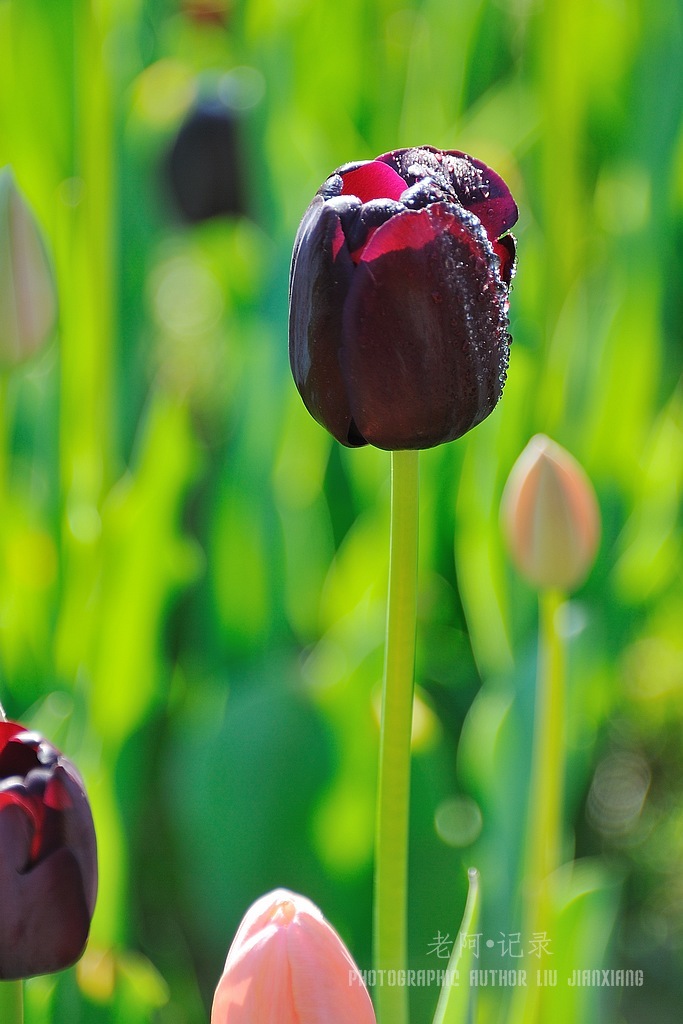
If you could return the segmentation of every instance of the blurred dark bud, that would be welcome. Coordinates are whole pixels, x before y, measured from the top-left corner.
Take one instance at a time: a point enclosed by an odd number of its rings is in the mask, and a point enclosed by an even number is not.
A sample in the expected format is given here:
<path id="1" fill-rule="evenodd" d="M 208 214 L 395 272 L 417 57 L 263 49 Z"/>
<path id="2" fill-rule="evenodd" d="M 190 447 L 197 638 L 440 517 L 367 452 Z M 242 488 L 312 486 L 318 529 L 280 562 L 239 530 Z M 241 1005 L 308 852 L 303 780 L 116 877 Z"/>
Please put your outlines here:
<path id="1" fill-rule="evenodd" d="M 10 368 L 26 360 L 46 343 L 55 325 L 57 310 L 56 292 L 53 274 L 39 227 L 29 207 L 16 186 L 11 168 L 5 167 L 0 172 L 0 369 Z"/>
<path id="2" fill-rule="evenodd" d="M 210 24 L 221 26 L 225 26 L 229 18 L 231 4 L 226 0 L 183 0 L 181 5 L 183 13 L 191 20 L 201 24 Z"/>
<path id="3" fill-rule="evenodd" d="M 517 206 L 505 182 L 485 164 L 459 151 L 443 151 L 426 146 L 383 154 L 374 160 L 342 165 L 323 184 L 307 209 L 295 239 L 290 281 L 289 357 L 295 382 L 309 413 L 347 447 L 370 443 L 386 450 L 428 448 L 460 437 L 490 414 L 502 394 L 509 356 L 508 293 L 515 267 L 515 240 L 508 230 L 517 220 Z"/>
<path id="4" fill-rule="evenodd" d="M 600 535 L 600 517 L 597 499 L 591 482 L 583 469 L 570 453 L 544 435 L 535 435 L 514 464 L 504 491 L 501 509 L 502 523 L 512 557 L 520 572 L 530 583 L 539 588 L 573 589 L 583 582 L 594 562 Z"/>
<path id="5" fill-rule="evenodd" d="M 242 169 L 242 151 L 240 133 L 239 114 L 219 99 L 201 100 L 185 118 L 167 156 L 167 173 L 172 199 L 182 218 L 191 223 L 196 223 L 218 216 L 242 215 L 246 213 Z"/>
<path id="6" fill-rule="evenodd" d="M 39 735 L 9 721 L 0 721 L 0 979 L 15 979 L 57 971 L 72 965 L 80 956 L 86 944 L 97 893 L 97 861 L 95 832 L 89 804 L 80 775 L 70 761 Z"/>

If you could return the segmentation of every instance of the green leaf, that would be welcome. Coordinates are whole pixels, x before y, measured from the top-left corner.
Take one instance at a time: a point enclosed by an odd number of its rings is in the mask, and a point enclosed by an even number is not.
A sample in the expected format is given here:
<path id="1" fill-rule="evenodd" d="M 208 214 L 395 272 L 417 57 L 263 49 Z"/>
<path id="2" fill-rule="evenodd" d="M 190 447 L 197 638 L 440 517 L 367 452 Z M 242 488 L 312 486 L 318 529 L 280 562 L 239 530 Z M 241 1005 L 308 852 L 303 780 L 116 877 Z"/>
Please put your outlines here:
<path id="1" fill-rule="evenodd" d="M 469 985 L 460 985 L 460 976 L 468 977 L 474 949 L 465 941 L 468 935 L 473 934 L 476 930 L 479 913 L 479 872 L 474 867 L 468 870 L 469 890 L 458 939 L 454 945 L 448 967 L 447 978 L 452 979 L 452 983 L 444 982 L 437 1006 L 433 1024 L 465 1024 L 471 1018 L 471 993 Z"/>

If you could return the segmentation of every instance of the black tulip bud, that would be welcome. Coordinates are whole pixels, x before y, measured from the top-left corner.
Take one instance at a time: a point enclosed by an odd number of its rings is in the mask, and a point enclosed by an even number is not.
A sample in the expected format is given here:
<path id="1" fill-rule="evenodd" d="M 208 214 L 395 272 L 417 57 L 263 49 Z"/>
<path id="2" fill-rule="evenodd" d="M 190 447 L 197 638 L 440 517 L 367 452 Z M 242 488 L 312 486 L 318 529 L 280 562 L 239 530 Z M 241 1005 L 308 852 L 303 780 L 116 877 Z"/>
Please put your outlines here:
<path id="1" fill-rule="evenodd" d="M 293 378 L 310 413 L 342 443 L 350 447 L 369 443 L 385 450 L 427 448 L 457 438 L 486 418 L 499 400 L 505 380 L 509 354 L 508 293 L 515 267 L 515 240 L 508 232 L 517 219 L 517 206 L 503 180 L 486 165 L 461 152 L 419 147 L 340 167 L 323 184 L 305 213 L 295 241 L 290 278 L 289 347 Z"/>
<path id="2" fill-rule="evenodd" d="M 96 838 L 89 804 L 80 775 L 70 761 L 40 736 L 13 722 L 0 721 L 0 979 L 15 979 L 57 971 L 70 966 L 81 956 L 88 936 L 97 890 Z"/>
<path id="3" fill-rule="evenodd" d="M 166 172 L 172 198 L 182 218 L 191 223 L 196 223 L 218 216 L 242 215 L 246 212 L 241 160 L 242 154 L 239 114 L 228 105 L 217 99 L 201 101 L 187 116 L 181 126 L 167 156 Z"/>

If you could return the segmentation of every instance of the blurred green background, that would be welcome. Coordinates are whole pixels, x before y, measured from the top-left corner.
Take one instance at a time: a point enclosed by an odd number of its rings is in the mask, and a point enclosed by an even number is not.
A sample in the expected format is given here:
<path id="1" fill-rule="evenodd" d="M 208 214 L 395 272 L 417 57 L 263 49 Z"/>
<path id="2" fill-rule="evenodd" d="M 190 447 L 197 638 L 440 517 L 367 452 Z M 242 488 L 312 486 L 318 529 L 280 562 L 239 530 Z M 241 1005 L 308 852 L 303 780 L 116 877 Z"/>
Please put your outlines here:
<path id="1" fill-rule="evenodd" d="M 388 544 L 388 455 L 374 450 L 344 451 L 308 417 L 288 375 L 287 326 L 288 259 L 299 219 L 321 181 L 340 163 L 419 143 L 464 150 L 491 164 L 507 180 L 519 204 L 519 269 L 512 295 L 513 350 L 505 396 L 493 415 L 468 437 L 422 455 L 420 589 L 411 846 L 411 967 L 445 967 L 432 953 L 436 935 L 456 937 L 470 863 L 483 871 L 483 933 L 498 939 L 519 932 L 516 884 L 527 787 L 536 637 L 536 596 L 512 571 L 499 537 L 498 506 L 508 470 L 533 432 L 546 432 L 583 462 L 598 492 L 604 522 L 600 559 L 566 611 L 570 674 L 567 859 L 580 859 L 566 901 L 577 922 L 571 968 L 630 967 L 646 972 L 642 989 L 582 991 L 553 1021 L 679 1022 L 683 963 L 683 593 L 681 582 L 683 222 L 683 10 L 680 0 L 383 0 L 332 4 L 306 0 L 0 0 L 0 166 L 10 164 L 45 233 L 59 288 L 59 330 L 43 352 L 3 375 L 0 447 L 0 686 L 8 715 L 40 728 L 81 766 L 91 798 L 100 842 L 101 886 L 89 950 L 78 969 L 27 984 L 27 1024 L 198 1024 L 203 1021 L 231 938 L 245 909 L 259 894 L 281 884 L 310 896 L 342 933 L 361 968 L 369 968 L 374 798 Z M 220 108 L 233 133 L 227 167 L 242 183 L 231 213 L 195 222 L 183 219 L 169 183 L 169 156 L 183 121 L 209 101 Z M 186 191 L 201 204 L 206 188 L 192 161 L 201 140 L 178 153 Z M 411 991 L 417 1024 L 429 1021 L 438 993 L 434 988 Z M 488 992 L 482 1018 L 497 1021 L 501 994 Z"/>

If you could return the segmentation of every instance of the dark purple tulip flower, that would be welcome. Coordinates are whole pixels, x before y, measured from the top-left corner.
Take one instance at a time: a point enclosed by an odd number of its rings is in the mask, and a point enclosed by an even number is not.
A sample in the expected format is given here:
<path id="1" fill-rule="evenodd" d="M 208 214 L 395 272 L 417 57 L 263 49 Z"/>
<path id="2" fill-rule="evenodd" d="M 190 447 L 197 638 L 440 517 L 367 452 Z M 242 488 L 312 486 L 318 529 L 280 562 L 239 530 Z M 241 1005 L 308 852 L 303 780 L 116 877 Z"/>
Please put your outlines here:
<path id="1" fill-rule="evenodd" d="M 61 970 L 73 964 L 81 955 L 87 939 L 97 891 L 96 840 L 91 812 L 80 775 L 70 761 L 40 736 L 13 722 L 0 721 L 0 979 L 14 979 Z"/>
<path id="2" fill-rule="evenodd" d="M 295 382 L 310 413 L 345 446 L 370 444 L 386 450 L 427 448 L 457 438 L 482 421 L 495 408 L 505 381 L 509 352 L 508 293 L 515 266 L 515 240 L 508 232 L 517 219 L 517 207 L 504 181 L 483 163 L 460 152 L 421 147 L 394 151 L 368 161 L 343 165 L 324 182 L 304 215 L 295 241 L 290 280 L 289 357 Z"/>

